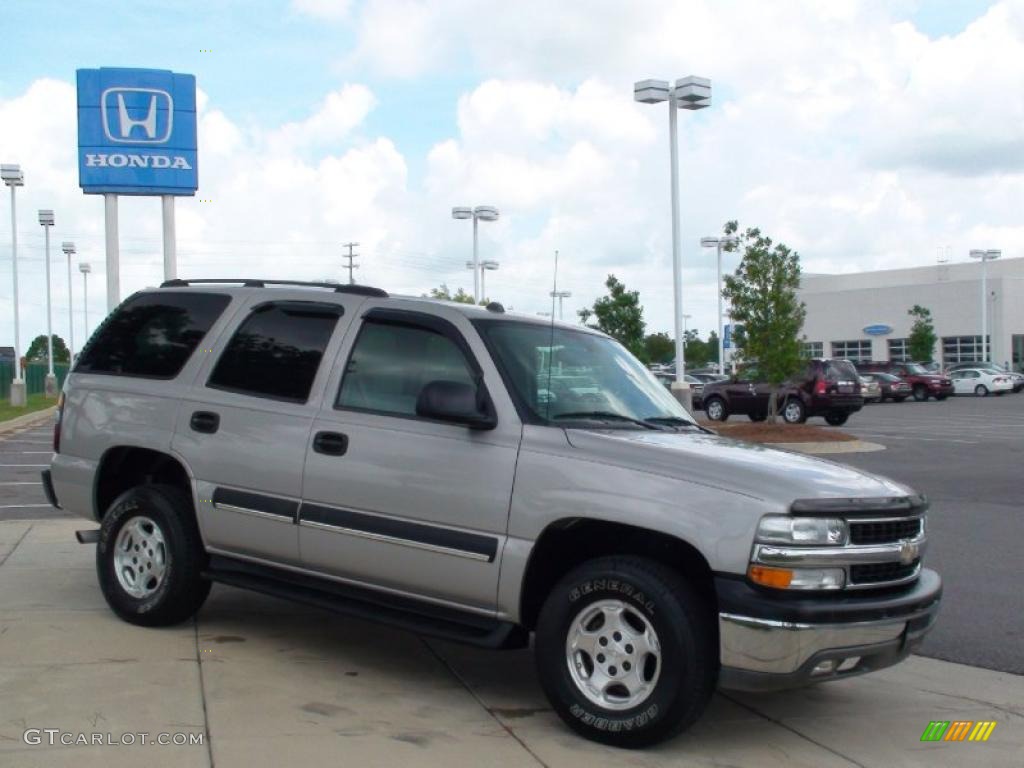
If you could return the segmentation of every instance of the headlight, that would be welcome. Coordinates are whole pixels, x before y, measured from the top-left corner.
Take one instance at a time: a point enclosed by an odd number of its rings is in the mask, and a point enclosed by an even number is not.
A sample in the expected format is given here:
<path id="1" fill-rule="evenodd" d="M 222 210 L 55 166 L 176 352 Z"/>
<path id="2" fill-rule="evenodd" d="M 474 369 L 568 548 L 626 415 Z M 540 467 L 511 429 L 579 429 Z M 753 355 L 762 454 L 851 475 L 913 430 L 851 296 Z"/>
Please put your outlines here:
<path id="1" fill-rule="evenodd" d="M 833 545 L 839 546 L 846 543 L 848 536 L 848 529 L 844 520 L 831 518 L 796 517 L 783 515 L 769 515 L 762 518 L 758 527 L 756 541 L 763 543 L 828 546 Z"/>
<path id="2" fill-rule="evenodd" d="M 845 582 L 845 571 L 841 568 L 778 568 L 751 564 L 748 569 L 748 576 L 754 583 L 764 586 L 779 589 L 802 590 L 834 590 L 843 589 Z"/>

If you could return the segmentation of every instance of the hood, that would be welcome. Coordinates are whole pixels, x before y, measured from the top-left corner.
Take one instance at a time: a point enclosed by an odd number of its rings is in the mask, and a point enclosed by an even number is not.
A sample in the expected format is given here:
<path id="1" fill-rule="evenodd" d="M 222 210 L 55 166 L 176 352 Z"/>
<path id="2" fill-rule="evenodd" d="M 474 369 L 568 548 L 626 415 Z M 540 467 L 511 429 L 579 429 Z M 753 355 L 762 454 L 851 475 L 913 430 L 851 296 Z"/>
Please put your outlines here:
<path id="1" fill-rule="evenodd" d="M 682 480 L 716 487 L 778 504 L 785 508 L 795 499 L 890 497 L 911 495 L 915 491 L 892 480 L 845 465 L 797 453 L 697 432 L 663 432 L 608 429 L 602 430 L 566 429 L 569 443 L 576 449 L 601 462 L 630 466 L 640 471 L 676 477 Z"/>

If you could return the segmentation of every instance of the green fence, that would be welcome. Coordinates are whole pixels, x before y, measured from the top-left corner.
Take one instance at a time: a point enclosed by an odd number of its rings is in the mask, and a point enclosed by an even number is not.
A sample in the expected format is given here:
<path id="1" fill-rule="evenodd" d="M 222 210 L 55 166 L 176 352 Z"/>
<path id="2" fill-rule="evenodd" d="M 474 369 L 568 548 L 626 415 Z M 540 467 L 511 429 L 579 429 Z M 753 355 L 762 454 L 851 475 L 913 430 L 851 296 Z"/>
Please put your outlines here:
<path id="1" fill-rule="evenodd" d="M 45 380 L 48 370 L 48 365 L 44 362 L 33 362 L 26 365 L 25 373 L 26 389 L 28 394 L 42 394 L 45 390 Z M 14 370 L 13 362 L 1 361 L 0 366 L 0 399 L 7 399 L 10 395 L 10 386 Z M 54 372 L 57 378 L 58 390 L 62 387 L 69 368 L 67 364 L 57 363 L 54 367 Z"/>

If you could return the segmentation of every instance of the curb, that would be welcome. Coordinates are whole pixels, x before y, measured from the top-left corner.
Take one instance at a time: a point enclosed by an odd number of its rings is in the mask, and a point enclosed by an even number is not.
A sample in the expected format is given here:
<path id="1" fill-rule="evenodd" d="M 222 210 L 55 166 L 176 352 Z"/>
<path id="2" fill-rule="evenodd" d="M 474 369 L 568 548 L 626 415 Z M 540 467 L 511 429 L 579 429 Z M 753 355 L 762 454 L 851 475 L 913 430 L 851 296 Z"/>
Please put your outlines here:
<path id="1" fill-rule="evenodd" d="M 51 407 L 13 418 L 0 423 L 0 436 L 24 427 L 31 426 L 52 418 L 55 411 L 55 405 Z"/>
<path id="2" fill-rule="evenodd" d="M 770 447 L 813 455 L 842 454 L 852 453 L 873 452 L 885 450 L 886 446 L 881 444 L 860 440 L 852 441 L 830 442 L 780 443 L 763 443 L 766 447 Z"/>

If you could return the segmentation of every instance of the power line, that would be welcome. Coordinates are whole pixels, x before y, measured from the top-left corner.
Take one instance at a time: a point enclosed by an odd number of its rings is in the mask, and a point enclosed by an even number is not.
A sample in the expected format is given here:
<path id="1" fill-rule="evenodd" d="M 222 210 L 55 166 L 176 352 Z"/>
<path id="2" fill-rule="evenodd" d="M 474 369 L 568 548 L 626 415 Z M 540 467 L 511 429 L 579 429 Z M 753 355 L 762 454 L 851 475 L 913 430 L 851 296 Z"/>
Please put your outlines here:
<path id="1" fill-rule="evenodd" d="M 354 248 L 360 244 L 356 242 L 348 242 L 342 246 L 348 249 L 348 254 L 343 255 L 343 259 L 347 259 L 348 263 L 344 268 L 347 268 L 349 273 L 349 283 L 350 285 L 354 284 L 353 270 L 359 268 L 358 264 L 354 264 L 354 259 L 359 255 L 354 253 Z"/>

